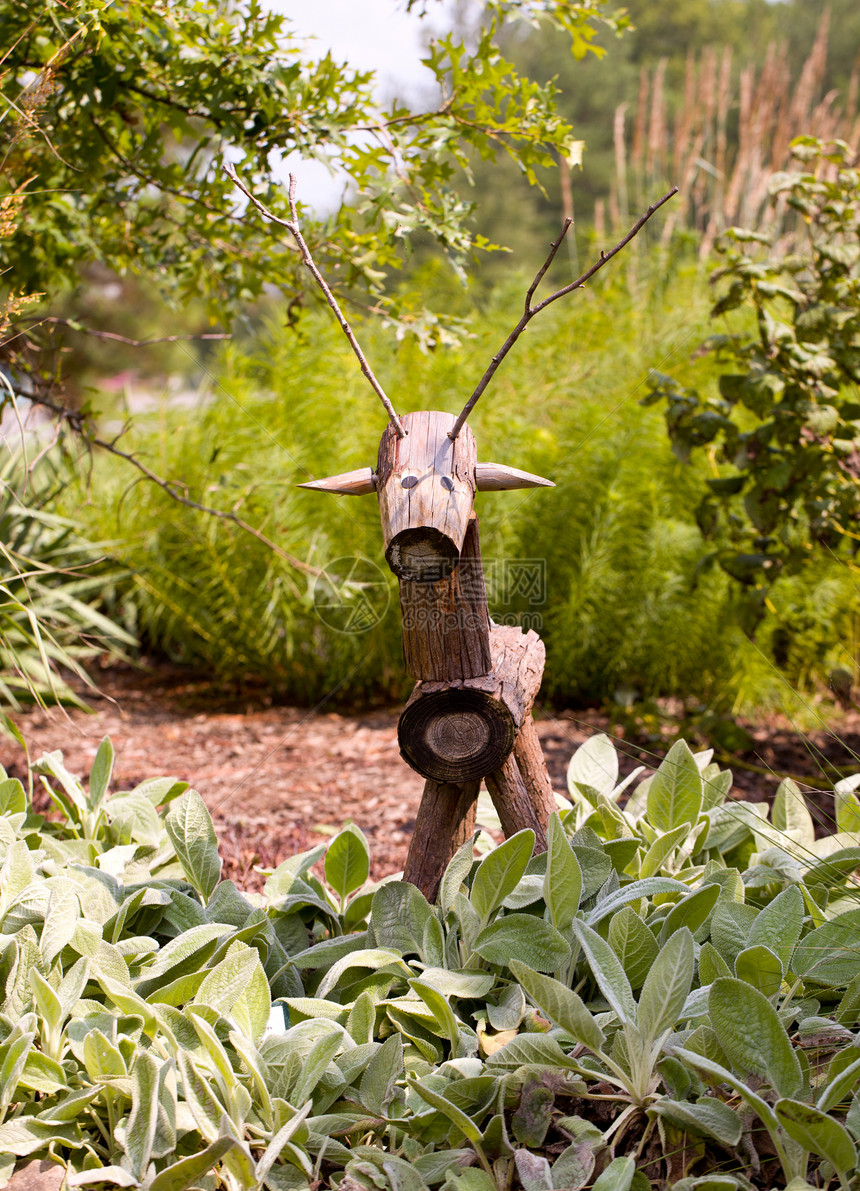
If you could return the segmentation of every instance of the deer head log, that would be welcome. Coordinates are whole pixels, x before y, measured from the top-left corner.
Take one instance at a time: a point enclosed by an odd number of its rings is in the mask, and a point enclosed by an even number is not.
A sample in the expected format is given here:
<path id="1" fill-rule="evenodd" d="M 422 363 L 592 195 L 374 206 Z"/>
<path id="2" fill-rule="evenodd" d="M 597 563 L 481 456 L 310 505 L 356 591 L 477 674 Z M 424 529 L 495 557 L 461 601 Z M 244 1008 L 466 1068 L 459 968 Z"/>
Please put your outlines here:
<path id="1" fill-rule="evenodd" d="M 392 424 L 387 427 L 381 439 L 376 473 L 367 468 L 298 485 L 302 487 L 345 495 L 378 494 L 386 557 L 391 570 L 402 580 L 434 581 L 451 573 L 458 563 L 476 491 L 497 491 L 554 485 L 550 481 L 517 469 L 493 463 L 478 463 L 474 437 L 467 423 L 453 441 L 448 435 L 457 419 L 453 415 L 434 411 L 420 411 L 401 418 L 407 436 L 400 438 Z"/>

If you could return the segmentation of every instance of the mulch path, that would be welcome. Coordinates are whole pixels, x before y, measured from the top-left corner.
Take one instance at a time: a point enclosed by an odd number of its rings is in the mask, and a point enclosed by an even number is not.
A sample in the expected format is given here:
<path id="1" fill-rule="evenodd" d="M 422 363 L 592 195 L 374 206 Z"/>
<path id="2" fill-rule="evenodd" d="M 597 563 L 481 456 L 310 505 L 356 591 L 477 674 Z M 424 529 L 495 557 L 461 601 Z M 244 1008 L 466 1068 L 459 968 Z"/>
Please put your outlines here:
<path id="1" fill-rule="evenodd" d="M 129 788 L 148 777 L 172 775 L 189 782 L 201 793 L 214 817 L 225 862 L 225 874 L 245 888 L 260 888 L 260 868 L 272 868 L 290 855 L 328 839 L 347 819 L 357 823 L 369 838 L 375 879 L 402 870 L 423 782 L 400 758 L 395 734 L 399 708 L 352 713 L 337 711 L 315 714 L 299 708 L 268 706 L 259 694 L 228 698 L 216 688 L 171 669 L 138 670 L 116 666 L 98 674 L 102 697 L 88 696 L 93 712 L 30 709 L 14 716 L 34 757 L 59 748 L 73 774 L 87 775 L 102 736 L 110 736 L 118 753 L 113 789 Z M 756 743 L 735 765 L 736 796 L 757 800 L 772 797 L 782 775 L 789 773 L 821 785 L 823 759 L 845 770 L 860 753 L 860 714 L 838 712 L 838 732 L 822 731 L 803 737 L 778 720 L 748 728 Z M 588 709 L 538 714 L 538 730 L 556 790 L 565 792 L 565 770 L 573 750 L 594 732 L 613 731 L 605 714 Z M 618 739 L 623 773 L 640 764 L 653 766 L 670 742 Z M 21 747 L 0 735 L 0 762 L 13 775 L 23 777 L 24 761 Z M 833 821 L 831 795 L 810 791 L 809 798 L 822 831 Z"/>

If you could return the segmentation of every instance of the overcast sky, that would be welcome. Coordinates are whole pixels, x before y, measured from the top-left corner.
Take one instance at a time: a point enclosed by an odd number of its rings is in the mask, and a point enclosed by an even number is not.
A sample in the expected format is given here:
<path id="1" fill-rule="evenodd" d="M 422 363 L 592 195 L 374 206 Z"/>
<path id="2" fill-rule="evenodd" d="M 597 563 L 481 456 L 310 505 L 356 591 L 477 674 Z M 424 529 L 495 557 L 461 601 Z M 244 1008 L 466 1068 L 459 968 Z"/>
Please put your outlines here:
<path id="1" fill-rule="evenodd" d="M 380 81 L 380 98 L 394 90 L 413 95 L 432 82 L 432 74 L 420 65 L 422 32 L 430 25 L 437 30 L 444 27 L 446 10 L 453 7 L 451 0 L 430 7 L 432 22 L 404 12 L 405 0 L 266 0 L 269 7 L 288 16 L 296 35 L 315 39 L 310 45 L 311 55 L 321 57 L 330 49 L 335 57 L 359 69 L 377 71 Z M 320 207 L 334 205 L 343 186 L 331 178 L 322 164 L 287 159 L 286 169 L 295 171 L 299 179 L 299 192 L 304 201 Z"/>
<path id="2" fill-rule="evenodd" d="M 420 65 L 420 33 L 430 24 L 436 28 L 443 24 L 445 11 L 451 3 L 432 4 L 429 17 L 422 20 L 416 14 L 406 15 L 404 0 L 266 0 L 269 7 L 288 16 L 295 34 L 316 38 L 320 55 L 330 48 L 336 56 L 359 68 L 376 70 L 386 79 L 414 87 L 423 76 L 431 78 Z"/>

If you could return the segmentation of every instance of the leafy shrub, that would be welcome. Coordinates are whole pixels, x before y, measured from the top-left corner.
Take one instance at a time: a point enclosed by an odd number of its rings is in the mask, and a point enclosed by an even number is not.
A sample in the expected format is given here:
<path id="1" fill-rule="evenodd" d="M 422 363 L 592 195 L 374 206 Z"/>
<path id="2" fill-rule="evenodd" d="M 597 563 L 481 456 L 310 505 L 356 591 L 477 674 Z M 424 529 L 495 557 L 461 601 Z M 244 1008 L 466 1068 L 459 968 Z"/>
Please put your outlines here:
<path id="1" fill-rule="evenodd" d="M 107 575 L 102 549 L 82 537 L 78 524 L 53 512 L 50 479 L 57 480 L 52 458 L 43 458 L 31 476 L 21 455 L 0 448 L 0 708 L 16 709 L 22 700 L 78 702 L 63 675 L 64 669 L 89 682 L 81 663 L 107 650 L 134 645 L 134 639 L 96 607 L 103 599 L 106 581 L 117 576 L 115 565 Z"/>
<path id="2" fill-rule="evenodd" d="M 704 334 L 706 311 L 698 269 L 677 268 L 668 281 L 656 273 L 633 294 L 620 282 L 589 290 L 522 339 L 473 416 L 481 456 L 549 475 L 559 486 L 548 492 L 484 494 L 477 500 L 494 617 L 540 616 L 549 654 L 545 691 L 559 700 L 603 700 L 624 686 L 644 697 L 679 693 L 713 702 L 737 699 L 760 706 L 784 695 L 765 636 L 751 647 L 739 632 L 729 581 L 719 573 L 696 577 L 704 550 L 692 515 L 702 476 L 671 456 L 657 412 L 639 408 L 637 384 L 648 368 L 676 360 L 684 375 L 699 375 L 708 362 L 683 363 L 688 347 Z M 119 461 L 99 459 L 92 483 L 96 498 L 84 511 L 94 534 L 117 541 L 119 556 L 133 575 L 132 595 L 147 648 L 234 679 L 250 672 L 264 677 L 281 696 L 312 702 L 336 689 L 342 697 L 397 696 L 404 691 L 396 587 L 383 562 L 378 513 L 373 498 L 337 498 L 295 490 L 295 482 L 374 463 L 383 421 L 340 333 L 327 314 L 304 319 L 297 334 L 272 317 L 251 342 L 230 344 L 198 409 L 162 411 L 130 441 L 150 467 L 183 483 L 192 498 L 240 514 L 313 569 L 345 555 L 359 555 L 377 565 L 389 610 L 363 635 L 337 634 L 314 613 L 314 573 L 295 568 L 233 525 L 178 507 L 162 490 L 134 482 Z M 522 300 L 522 282 L 512 280 L 474 321 L 474 340 L 427 357 L 409 342 L 392 349 L 390 333 L 367 326 L 360 331 L 368 354 L 398 409 L 460 408 L 484 362 L 501 343 Z M 791 634 L 792 646 L 782 650 L 788 681 L 795 686 L 828 670 L 854 597 L 850 578 L 833 566 L 778 598 L 775 623 Z M 516 593 L 509 562 L 520 558 L 545 562 L 545 599 Z M 797 626 L 814 623 L 824 581 L 832 616 L 802 636 Z M 447 301 L 459 314 L 468 312 L 469 296 L 453 293 Z M 443 285 L 431 272 L 427 288 Z"/>
<path id="3" fill-rule="evenodd" d="M 853 777 L 835 788 L 836 833 L 818 841 L 797 785 L 784 781 L 772 808 L 730 798 L 731 775 L 679 741 L 653 776 L 619 779 L 612 741 L 598 735 L 576 752 L 568 772 L 570 794 L 550 822 L 548 852 L 532 857 L 533 835 L 523 831 L 475 862 L 470 841 L 454 856 L 432 907 L 413 886 L 394 879 L 369 888 L 367 842 L 355 826 L 271 872 L 262 895 L 244 894 L 223 880 L 213 825 L 199 794 L 168 777 L 108 796 L 114 751 L 103 741 L 86 788 L 50 753 L 35 766 L 62 818 L 56 823 L 35 815 L 19 781 L 0 781 L 0 1071 L 0 1149 L 6 1174 L 18 1158 L 49 1155 L 68 1166 L 70 1186 L 233 1189 L 339 1186 L 346 1191 L 500 1191 L 517 1183 L 526 1191 L 592 1186 L 598 1190 L 778 1187 L 853 1183 L 860 1126 L 860 960 L 855 872 L 860 862 L 860 806 Z"/>
<path id="4" fill-rule="evenodd" d="M 743 308 L 755 316 L 755 334 L 740 333 L 731 324 L 704 344 L 720 361 L 719 394 L 702 399 L 697 391 L 660 375 L 653 378 L 647 403 L 665 399 L 667 423 L 675 451 L 684 461 L 704 447 L 727 467 L 708 478 L 695 514 L 703 535 L 716 543 L 712 559 L 750 592 L 757 613 L 764 614 L 763 593 L 783 573 L 796 573 L 817 555 L 855 555 L 859 512 L 857 477 L 860 304 L 860 178 L 856 152 L 840 141 L 829 143 L 802 136 L 792 143 L 793 170 L 772 175 L 768 192 L 773 224 L 787 210 L 797 218 L 805 239 L 795 252 L 787 253 L 782 240 L 742 228 L 729 228 L 718 245 L 725 261 L 712 278 L 723 285 L 712 312 L 715 318 Z"/>

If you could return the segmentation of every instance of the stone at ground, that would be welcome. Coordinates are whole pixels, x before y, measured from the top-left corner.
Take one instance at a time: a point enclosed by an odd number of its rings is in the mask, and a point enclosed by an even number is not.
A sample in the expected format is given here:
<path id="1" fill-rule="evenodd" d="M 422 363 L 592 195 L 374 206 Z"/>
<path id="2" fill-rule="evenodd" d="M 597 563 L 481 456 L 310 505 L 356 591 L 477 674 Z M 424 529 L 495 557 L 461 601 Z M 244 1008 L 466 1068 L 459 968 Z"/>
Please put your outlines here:
<path id="1" fill-rule="evenodd" d="M 10 1178 L 6 1186 L 7 1191 L 60 1191 L 66 1172 L 64 1167 L 48 1160 L 34 1160 L 16 1168 Z"/>

